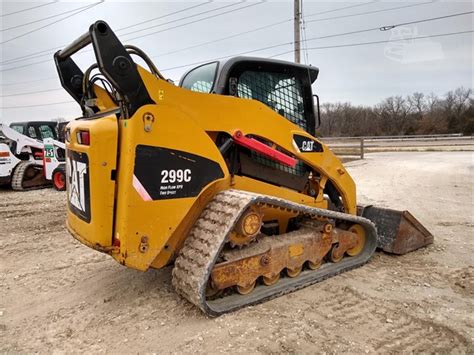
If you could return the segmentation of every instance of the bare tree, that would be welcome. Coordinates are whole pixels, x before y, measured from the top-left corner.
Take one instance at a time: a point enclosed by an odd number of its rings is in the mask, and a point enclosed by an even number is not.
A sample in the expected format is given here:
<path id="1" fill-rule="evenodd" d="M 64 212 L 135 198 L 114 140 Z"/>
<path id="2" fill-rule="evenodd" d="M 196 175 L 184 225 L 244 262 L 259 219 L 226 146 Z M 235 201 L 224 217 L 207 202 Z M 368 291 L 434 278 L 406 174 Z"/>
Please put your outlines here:
<path id="1" fill-rule="evenodd" d="M 474 130 L 474 101 L 473 90 L 460 87 L 445 94 L 441 99 L 433 93 L 427 95 L 417 92 L 404 98 L 400 96 L 389 97 L 373 107 L 354 106 L 349 103 L 326 103 L 322 105 L 322 124 L 318 134 L 329 136 L 353 136 L 376 135 L 418 134 L 455 133 L 473 134 Z"/>
<path id="2" fill-rule="evenodd" d="M 426 110 L 427 104 L 425 99 L 425 95 L 422 93 L 416 92 L 406 98 L 409 105 L 409 108 L 410 112 L 417 114 L 417 118 L 420 119 L 422 118 L 424 113 Z"/>

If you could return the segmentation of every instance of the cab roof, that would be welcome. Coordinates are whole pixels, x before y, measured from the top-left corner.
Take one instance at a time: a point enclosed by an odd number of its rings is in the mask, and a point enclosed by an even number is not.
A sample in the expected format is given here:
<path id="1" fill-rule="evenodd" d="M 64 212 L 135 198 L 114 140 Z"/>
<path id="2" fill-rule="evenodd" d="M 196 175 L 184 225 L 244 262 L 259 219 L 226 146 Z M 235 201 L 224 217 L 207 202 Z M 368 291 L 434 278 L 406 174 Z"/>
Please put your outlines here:
<path id="1" fill-rule="evenodd" d="M 11 121 L 10 126 L 16 125 L 14 126 L 21 126 L 36 125 L 34 126 L 41 125 L 49 125 L 56 126 L 58 122 L 54 121 L 22 121 L 20 122 L 12 122 Z"/>
<path id="2" fill-rule="evenodd" d="M 277 68 L 280 70 L 286 68 L 293 71 L 299 72 L 300 75 L 308 75 L 311 83 L 313 83 L 317 78 L 319 73 L 319 69 L 313 66 L 286 61 L 260 57 L 238 56 L 222 60 L 212 61 L 204 63 L 189 70 L 181 77 L 179 84 L 181 86 L 183 80 L 190 72 L 199 67 L 212 63 L 218 63 L 216 77 L 216 81 L 213 92 L 220 93 L 224 90 L 229 73 L 237 64 L 247 63 L 250 65 L 256 66 L 262 69 L 267 68 Z"/>

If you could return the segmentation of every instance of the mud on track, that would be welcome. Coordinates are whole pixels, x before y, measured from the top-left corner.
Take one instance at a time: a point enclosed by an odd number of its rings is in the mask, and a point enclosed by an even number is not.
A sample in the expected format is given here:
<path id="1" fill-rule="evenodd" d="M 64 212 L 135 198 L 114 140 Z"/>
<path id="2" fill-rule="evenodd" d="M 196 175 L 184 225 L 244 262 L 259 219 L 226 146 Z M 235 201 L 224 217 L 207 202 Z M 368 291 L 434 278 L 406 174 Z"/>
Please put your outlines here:
<path id="1" fill-rule="evenodd" d="M 208 318 L 173 292 L 169 268 L 142 273 L 124 268 L 107 256 L 84 247 L 69 236 L 64 227 L 64 194 L 50 189 L 19 193 L 0 189 L 0 247 L 1 251 L 0 298 L 0 352 L 49 352 L 53 351 L 80 352 L 183 352 L 216 353 L 230 351 L 271 353 L 276 352 L 367 352 L 426 351 L 473 353 L 474 322 L 473 193 L 474 169 L 472 152 L 428 152 L 424 153 L 383 153 L 369 154 L 366 160 L 348 163 L 348 170 L 357 182 L 360 201 L 400 209 L 407 208 L 435 234 L 435 244 L 425 249 L 400 257 L 379 253 L 365 266 L 264 304 L 248 308 L 214 319 Z"/>

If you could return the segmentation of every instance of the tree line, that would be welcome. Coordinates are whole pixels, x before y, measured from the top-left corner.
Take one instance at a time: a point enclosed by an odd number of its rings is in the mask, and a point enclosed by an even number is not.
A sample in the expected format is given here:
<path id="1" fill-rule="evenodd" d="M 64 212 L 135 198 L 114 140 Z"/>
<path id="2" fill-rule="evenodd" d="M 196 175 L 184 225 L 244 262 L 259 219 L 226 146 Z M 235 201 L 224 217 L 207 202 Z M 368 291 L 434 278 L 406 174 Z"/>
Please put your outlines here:
<path id="1" fill-rule="evenodd" d="M 390 135 L 435 134 L 462 133 L 471 136 L 474 132 L 474 97 L 472 88 L 459 87 L 455 90 L 451 91 L 440 97 L 432 93 L 428 95 L 417 92 L 407 96 L 396 96 L 388 97 L 375 106 L 355 106 L 350 103 L 326 103 L 321 105 L 321 125 L 317 132 L 319 136 L 367 136 Z"/>

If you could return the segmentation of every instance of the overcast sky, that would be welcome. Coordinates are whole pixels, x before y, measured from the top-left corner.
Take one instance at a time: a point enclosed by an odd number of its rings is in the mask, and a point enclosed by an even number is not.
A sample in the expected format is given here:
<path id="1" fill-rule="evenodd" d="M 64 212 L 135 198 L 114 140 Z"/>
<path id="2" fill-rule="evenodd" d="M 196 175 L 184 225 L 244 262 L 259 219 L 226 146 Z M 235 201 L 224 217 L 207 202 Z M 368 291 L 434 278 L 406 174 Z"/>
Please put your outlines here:
<path id="1" fill-rule="evenodd" d="M 183 73 L 192 67 L 184 65 L 252 51 L 249 55 L 267 57 L 279 54 L 278 59 L 293 61 L 293 53 L 280 54 L 292 50 L 293 30 L 293 1 L 214 1 L 132 2 L 107 0 L 93 7 L 83 8 L 96 2 L 62 1 L 29 2 L 1 0 L 1 14 L 0 121 L 38 120 L 62 117 L 70 119 L 81 114 L 76 103 L 53 104 L 72 100 L 60 87 L 53 61 L 53 51 L 71 42 L 86 31 L 92 22 L 101 19 L 107 21 L 124 43 L 133 44 L 144 50 L 154 61 L 163 74 L 177 82 Z M 473 33 L 418 39 L 412 38 L 474 30 L 472 14 L 401 26 L 385 31 L 375 30 L 306 41 L 307 48 L 316 48 L 302 54 L 302 60 L 320 68 L 320 75 L 313 88 L 323 102 L 349 102 L 359 105 L 372 105 L 389 96 L 410 94 L 416 92 L 443 94 L 459 86 L 473 87 Z M 472 11 L 472 1 L 349 1 L 304 1 L 305 31 L 307 39 L 370 29 Z M 92 63 L 93 57 L 89 51 L 73 57 L 83 69 Z M 378 41 L 396 40 L 402 38 L 406 41 L 333 48 L 329 47 Z M 251 32 L 213 43 L 198 45 L 245 32 Z M 275 23 L 280 23 L 257 31 L 251 31 Z M 397 7 L 392 11 L 378 11 Z M 142 25 L 132 26 L 145 21 Z M 266 47 L 272 48 L 254 51 Z"/>

